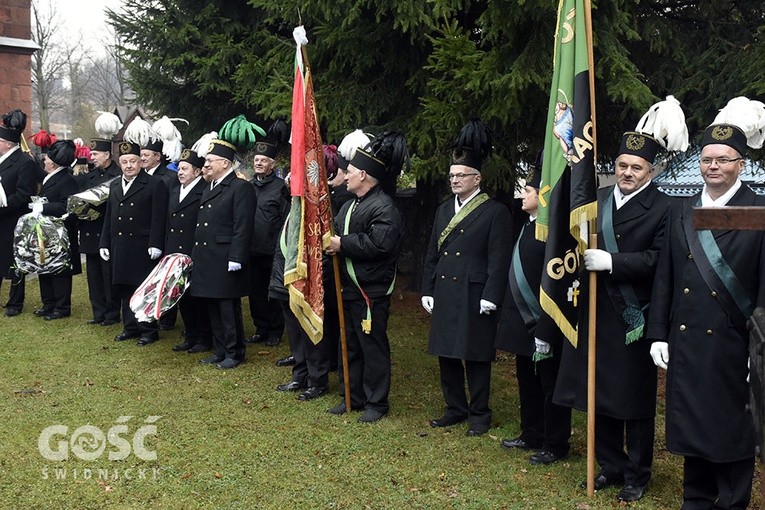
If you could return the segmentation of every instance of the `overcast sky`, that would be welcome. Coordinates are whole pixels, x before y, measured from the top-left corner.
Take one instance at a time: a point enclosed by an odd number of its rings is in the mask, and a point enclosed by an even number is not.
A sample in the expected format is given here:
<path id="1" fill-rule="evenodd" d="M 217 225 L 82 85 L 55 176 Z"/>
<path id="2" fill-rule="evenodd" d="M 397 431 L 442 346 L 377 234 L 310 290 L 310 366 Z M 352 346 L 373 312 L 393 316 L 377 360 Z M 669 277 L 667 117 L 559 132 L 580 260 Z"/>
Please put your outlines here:
<path id="1" fill-rule="evenodd" d="M 55 9 L 57 17 L 66 29 L 60 31 L 70 35 L 71 40 L 76 40 L 78 32 L 82 34 L 82 44 L 85 50 L 101 53 L 100 48 L 111 42 L 106 21 L 105 11 L 107 7 L 118 11 L 121 4 L 118 0 L 33 0 L 38 6 L 42 15 L 50 16 L 50 10 Z"/>

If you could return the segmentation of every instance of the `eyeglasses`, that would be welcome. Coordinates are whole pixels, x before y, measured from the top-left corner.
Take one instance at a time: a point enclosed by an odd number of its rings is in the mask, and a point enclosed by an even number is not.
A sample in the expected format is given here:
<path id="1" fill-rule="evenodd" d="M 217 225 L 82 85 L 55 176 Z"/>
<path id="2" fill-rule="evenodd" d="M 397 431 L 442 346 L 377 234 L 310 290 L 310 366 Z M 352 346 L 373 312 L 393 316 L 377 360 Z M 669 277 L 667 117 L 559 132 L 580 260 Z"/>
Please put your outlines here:
<path id="1" fill-rule="evenodd" d="M 744 159 L 743 157 L 733 158 L 724 157 L 714 158 L 705 157 L 700 159 L 701 165 L 706 166 L 710 166 L 715 161 L 719 166 L 723 166 L 736 161 Z"/>
<path id="2" fill-rule="evenodd" d="M 220 161 L 224 161 L 225 160 L 224 158 L 220 158 L 212 159 L 206 158 L 205 161 L 205 166 L 209 166 L 214 162 Z"/>
<path id="3" fill-rule="evenodd" d="M 449 180 L 458 179 L 460 180 L 466 177 L 471 176 L 476 176 L 480 174 L 476 173 L 461 173 L 451 174 L 452 173 L 448 174 L 448 178 Z"/>

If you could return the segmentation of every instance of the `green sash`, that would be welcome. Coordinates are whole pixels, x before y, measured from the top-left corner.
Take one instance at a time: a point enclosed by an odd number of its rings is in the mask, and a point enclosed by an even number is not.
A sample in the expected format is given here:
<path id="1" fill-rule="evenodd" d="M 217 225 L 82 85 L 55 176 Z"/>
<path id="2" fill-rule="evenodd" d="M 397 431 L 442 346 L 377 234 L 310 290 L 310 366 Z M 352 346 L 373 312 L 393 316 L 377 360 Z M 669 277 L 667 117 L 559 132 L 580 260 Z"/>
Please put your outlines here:
<path id="1" fill-rule="evenodd" d="M 721 304 L 739 330 L 746 331 L 746 322 L 754 310 L 754 305 L 746 294 L 743 286 L 732 269 L 725 260 L 710 230 L 693 230 L 692 211 L 686 210 L 683 226 L 690 251 L 702 277 L 711 291 L 717 292 L 717 299 Z M 699 195 L 694 207 L 701 207 L 701 200 Z"/>
<path id="2" fill-rule="evenodd" d="M 622 281 L 619 285 L 619 290 L 626 306 L 623 311 L 622 317 L 628 328 L 626 335 L 625 344 L 627 345 L 642 338 L 644 330 L 645 322 L 644 311 L 646 307 L 641 307 L 634 288 L 631 284 Z M 602 224 L 601 226 L 606 250 L 610 253 L 619 253 L 618 247 L 613 226 L 613 193 L 609 193 L 604 201 L 602 213 Z"/>
<path id="3" fill-rule="evenodd" d="M 453 216 L 445 228 L 441 233 L 438 240 L 438 250 L 440 250 L 443 244 L 446 239 L 461 221 L 471 213 L 479 206 L 488 200 L 489 200 L 489 196 L 485 193 L 480 193 L 468 202 L 465 206 L 461 208 L 459 212 Z"/>
<path id="4" fill-rule="evenodd" d="M 346 269 L 352 281 L 357 287 L 361 293 L 367 307 L 366 312 L 366 317 L 361 322 L 362 329 L 365 334 L 370 334 L 372 329 L 371 304 L 371 300 L 360 285 L 354 268 L 353 263 L 349 257 L 345 257 Z M 348 235 L 351 215 L 358 202 L 354 201 L 352 205 L 349 207 L 344 219 L 343 235 Z M 394 273 L 394 277 L 386 293 L 386 296 L 392 294 L 395 284 L 396 277 Z"/>
<path id="5" fill-rule="evenodd" d="M 541 305 L 538 298 L 538 294 L 534 293 L 526 277 L 520 256 L 520 243 L 528 224 L 524 224 L 518 239 L 514 247 L 510 269 L 509 286 L 517 308 L 526 326 L 530 329 L 535 326 L 542 313 Z"/>

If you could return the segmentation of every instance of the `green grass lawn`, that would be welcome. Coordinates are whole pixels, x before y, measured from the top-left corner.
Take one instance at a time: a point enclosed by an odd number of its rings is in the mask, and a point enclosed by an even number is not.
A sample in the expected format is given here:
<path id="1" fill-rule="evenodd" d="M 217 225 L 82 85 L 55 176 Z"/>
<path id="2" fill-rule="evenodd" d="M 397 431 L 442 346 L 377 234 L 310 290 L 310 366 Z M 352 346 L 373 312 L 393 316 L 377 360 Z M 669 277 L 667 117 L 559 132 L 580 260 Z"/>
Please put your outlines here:
<path id="1" fill-rule="evenodd" d="M 276 348 L 248 348 L 246 363 L 235 370 L 223 371 L 197 363 L 203 356 L 170 351 L 179 340 L 181 326 L 161 334 L 161 341 L 146 347 L 111 340 L 121 327 L 87 326 L 84 322 L 91 317 L 83 274 L 75 278 L 73 317 L 48 323 L 30 313 L 40 305 L 36 280 L 28 283 L 25 313 L 14 318 L 0 317 L 1 418 L 0 423 L 0 508 L 38 509 L 154 508 L 181 509 L 296 508 L 300 509 L 415 508 L 601 509 L 618 507 L 615 489 L 607 489 L 590 500 L 578 486 L 586 471 L 585 422 L 582 413 L 575 413 L 572 455 L 565 461 L 547 468 L 528 465 L 528 453 L 503 450 L 498 441 L 518 434 L 518 403 L 512 357 L 503 357 L 495 364 L 492 399 L 495 426 L 483 437 L 467 438 L 465 424 L 444 430 L 430 429 L 427 420 L 441 415 L 442 407 L 436 360 L 426 354 L 428 320 L 416 296 L 396 294 L 389 329 L 394 363 L 390 415 L 376 424 L 357 424 L 357 412 L 340 418 L 324 411 L 340 401 L 335 377 L 329 396 L 309 402 L 297 402 L 295 394 L 276 393 L 275 386 L 290 379 L 290 369 L 275 366 L 273 361 L 287 354 L 286 342 Z M 70 451 L 68 460 L 47 461 L 38 450 L 38 439 L 46 426 L 67 425 L 69 434 L 55 438 L 67 442 L 79 427 L 90 424 L 106 433 L 120 416 L 132 416 L 122 437 L 129 440 L 149 416 L 159 416 L 155 435 L 146 436 L 147 450 L 156 452 L 156 460 L 143 460 L 132 454 L 122 460 L 109 460 L 108 454 L 119 450 L 109 442 L 99 459 L 84 461 Z M 663 416 L 658 416 L 654 479 L 644 499 L 632 507 L 643 509 L 679 508 L 681 500 L 681 459 L 663 450 Z"/>

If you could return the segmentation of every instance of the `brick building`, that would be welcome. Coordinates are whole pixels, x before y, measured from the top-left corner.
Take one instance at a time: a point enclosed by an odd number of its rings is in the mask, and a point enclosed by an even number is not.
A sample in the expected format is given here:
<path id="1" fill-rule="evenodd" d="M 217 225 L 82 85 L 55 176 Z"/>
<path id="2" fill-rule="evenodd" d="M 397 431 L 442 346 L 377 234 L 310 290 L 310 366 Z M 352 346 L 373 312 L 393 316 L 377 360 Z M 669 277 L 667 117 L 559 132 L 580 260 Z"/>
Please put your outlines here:
<path id="1" fill-rule="evenodd" d="M 29 115 L 31 111 L 32 97 L 31 72 L 31 56 L 39 47 L 31 40 L 31 0 L 1 0 L 0 5 L 0 115 L 17 107 Z"/>

